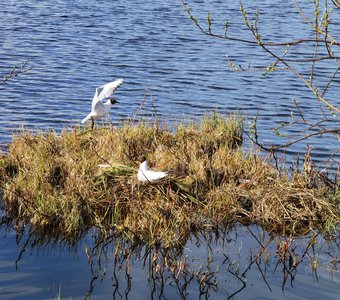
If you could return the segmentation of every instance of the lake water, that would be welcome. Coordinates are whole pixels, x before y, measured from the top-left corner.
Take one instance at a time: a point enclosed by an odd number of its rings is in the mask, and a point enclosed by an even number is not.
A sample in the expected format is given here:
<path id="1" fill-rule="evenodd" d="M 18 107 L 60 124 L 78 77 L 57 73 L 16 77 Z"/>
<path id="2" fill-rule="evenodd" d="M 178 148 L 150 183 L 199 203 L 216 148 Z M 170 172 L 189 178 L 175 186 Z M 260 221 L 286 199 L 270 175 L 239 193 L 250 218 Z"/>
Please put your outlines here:
<path id="1" fill-rule="evenodd" d="M 7 85 L 0 85 L 0 144 L 4 145 L 11 140 L 12 132 L 23 126 L 32 129 L 51 128 L 57 130 L 78 125 L 80 121 L 89 111 L 92 98 L 96 87 L 120 77 L 126 81 L 117 93 L 118 104 L 112 109 L 111 119 L 116 123 L 135 114 L 147 90 L 147 101 L 141 114 L 148 116 L 152 114 L 152 97 L 159 116 L 173 122 L 185 117 L 199 116 L 216 109 L 222 113 L 240 112 L 250 119 L 257 114 L 259 131 L 263 142 L 281 144 L 283 140 L 272 132 L 282 122 L 291 121 L 291 110 L 297 112 L 291 98 L 297 98 L 307 120 L 315 122 L 322 118 L 318 104 L 299 80 L 287 71 L 272 73 L 263 77 L 263 71 L 249 72 L 231 72 L 228 66 L 226 54 L 245 69 L 250 61 L 251 67 L 266 66 L 273 62 L 259 49 L 245 45 L 209 38 L 200 33 L 189 19 L 179 1 L 125 1 L 121 0 L 105 1 L 44 1 L 10 0 L 0 2 L 0 77 L 7 73 L 13 65 L 20 65 L 26 60 L 30 61 L 31 71 L 8 81 Z M 14 263 L 20 251 L 14 242 L 12 231 L 0 243 L 0 299 L 39 299 L 54 298 L 61 286 L 62 297 L 83 298 L 92 277 L 84 251 L 83 241 L 76 253 L 56 247 L 45 247 L 25 254 L 16 272 Z M 312 36 L 308 26 L 300 18 L 292 2 L 268 1 L 242 1 L 249 12 L 258 4 L 261 8 L 260 27 L 263 37 L 280 41 Z M 273 291 L 269 293 L 255 269 L 252 276 L 253 280 L 238 297 L 269 299 L 278 299 L 294 295 L 301 300 L 311 288 L 314 292 L 308 298 L 335 299 L 338 281 L 324 275 L 319 284 L 308 270 L 300 276 L 292 288 L 282 294 L 280 277 L 272 279 Z M 193 13 L 205 22 L 208 11 L 212 13 L 214 28 L 223 33 L 223 23 L 227 14 L 230 22 L 229 34 L 250 39 L 250 34 L 244 28 L 238 1 L 197 1 L 189 1 Z M 320 163 L 339 149 L 338 140 L 329 137 L 311 139 L 312 153 L 315 160 Z M 130 295 L 131 300 L 150 298 L 150 289 L 145 282 L 147 272 L 136 263 L 134 278 L 143 278 Z M 317 83 L 322 88 L 338 66 L 333 62 L 316 65 Z M 112 282 L 109 274 L 98 284 L 93 299 L 113 298 Z M 326 95 L 335 106 L 340 107 L 340 82 L 338 74 Z M 334 10 L 331 28 L 334 38 L 340 39 L 340 13 Z M 291 159 L 305 150 L 305 143 L 298 143 L 288 150 Z M 302 52 L 311 55 L 313 48 L 298 47 L 291 52 L 291 58 L 299 57 Z M 211 297 L 225 299 L 235 290 L 229 286 Z M 333 127 L 340 125 L 339 117 L 330 117 L 328 124 Z M 286 131 L 291 134 L 306 128 L 302 123 Z M 194 253 L 204 259 L 206 252 L 195 249 Z M 304 74 L 308 74 L 306 67 L 301 64 L 296 67 Z M 333 160 L 340 162 L 340 153 L 333 155 Z M 245 239 L 244 243 L 255 243 Z M 198 293 L 195 286 L 192 293 Z"/>
<path id="2" fill-rule="evenodd" d="M 254 226 L 248 228 L 240 226 L 232 230 L 223 232 L 218 238 L 211 232 L 191 238 L 180 253 L 172 253 L 168 255 L 168 268 L 163 267 L 164 259 L 154 250 L 148 254 L 145 247 L 123 250 L 115 262 L 116 243 L 112 242 L 102 249 L 97 248 L 97 252 L 88 259 L 85 249 L 93 249 L 95 243 L 92 235 L 72 249 L 64 245 L 56 245 L 24 239 L 19 243 L 18 250 L 13 251 L 17 245 L 14 234 L 9 234 L 5 240 L 0 240 L 0 299 L 56 299 L 59 294 L 64 299 L 129 299 L 226 299 L 241 289 L 243 289 L 231 299 L 337 299 L 340 291 L 340 277 L 333 256 L 339 254 L 339 245 L 325 242 L 322 238 L 318 238 L 313 246 L 308 248 L 312 236 L 293 240 L 291 247 L 299 262 L 297 269 L 289 267 L 288 259 L 284 264 L 275 253 L 277 242 L 268 243 L 268 252 L 264 253 L 261 260 L 254 260 L 261 250 L 260 244 L 265 246 L 270 236 Z M 313 261 L 318 261 L 318 268 L 315 273 L 311 267 Z M 171 257 L 176 257 L 177 268 L 171 265 Z M 20 255 L 20 251 L 25 245 L 27 250 Z M 181 265 L 184 272 L 178 273 Z M 197 284 L 200 280 L 203 284 Z"/>

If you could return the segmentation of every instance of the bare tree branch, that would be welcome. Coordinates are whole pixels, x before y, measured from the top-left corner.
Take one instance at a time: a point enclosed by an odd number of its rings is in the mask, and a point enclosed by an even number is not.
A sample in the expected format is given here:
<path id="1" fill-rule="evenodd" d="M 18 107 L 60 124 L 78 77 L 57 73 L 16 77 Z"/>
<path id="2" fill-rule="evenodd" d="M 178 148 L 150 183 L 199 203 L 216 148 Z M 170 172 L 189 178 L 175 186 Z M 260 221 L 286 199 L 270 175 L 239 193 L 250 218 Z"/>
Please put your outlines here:
<path id="1" fill-rule="evenodd" d="M 231 36 L 227 34 L 227 31 L 224 32 L 224 34 L 217 34 L 213 32 L 211 26 L 212 25 L 208 26 L 208 30 L 205 30 L 191 12 L 189 5 L 183 0 L 181 0 L 182 4 L 184 7 L 187 13 L 190 18 L 203 34 L 211 36 L 216 38 L 249 44 L 254 45 L 258 45 L 257 41 L 253 41 L 236 37 Z M 263 42 L 263 45 L 272 47 L 293 46 L 304 43 L 314 43 L 319 42 L 322 40 L 320 39 L 304 39 L 300 38 L 302 39 L 291 40 L 293 41 L 276 42 L 272 42 L 268 41 Z M 333 41 L 328 41 L 326 42 L 335 46 L 340 46 L 340 42 L 339 42 L 335 40 L 331 40 Z"/>
<path id="2" fill-rule="evenodd" d="M 338 44 L 338 43 L 328 32 L 324 31 L 323 31 L 319 28 L 314 25 L 306 16 L 303 12 L 299 5 L 298 4 L 296 0 L 293 0 L 294 3 L 298 11 L 302 17 L 308 24 L 312 29 L 316 31 L 320 34 L 324 35 L 327 39 L 330 39 L 332 44 Z"/>
<path id="3" fill-rule="evenodd" d="M 8 80 L 17 76 L 20 74 L 26 73 L 27 72 L 31 70 L 33 68 L 29 65 L 29 61 L 25 61 L 19 68 L 16 66 L 14 66 L 10 72 L 4 75 L 2 80 L 0 80 L 0 84 L 6 84 Z"/>
<path id="4" fill-rule="evenodd" d="M 198 21 L 192 14 L 189 5 L 182 0 L 181 1 L 189 17 L 200 30 L 203 34 L 217 38 L 255 45 L 260 47 L 272 57 L 276 59 L 275 66 L 271 69 L 273 70 L 277 69 L 275 67 L 279 61 L 283 65 L 303 82 L 319 101 L 324 104 L 335 113 L 339 114 L 340 110 L 334 105 L 324 98 L 325 93 L 319 94 L 318 89 L 313 87 L 313 78 L 315 63 L 322 60 L 335 60 L 340 58 L 334 56 L 331 51 L 331 47 L 335 45 L 340 45 L 340 43 L 333 38 L 328 32 L 328 24 L 324 25 L 325 31 L 321 30 L 319 26 L 313 25 L 311 21 L 307 18 L 295 0 L 293 0 L 300 14 L 303 18 L 316 32 L 316 39 L 301 40 L 283 43 L 264 42 L 262 37 L 260 34 L 257 26 L 258 22 L 258 13 L 257 11 L 255 20 L 252 25 L 248 19 L 247 13 L 243 6 L 242 2 L 240 2 L 240 8 L 246 27 L 250 30 L 256 41 L 252 41 L 233 37 L 227 35 L 227 27 L 224 35 L 219 35 L 212 32 L 211 19 L 210 12 L 207 19 L 208 23 L 208 30 L 205 30 Z M 306 43 L 307 42 L 313 42 L 316 44 L 312 58 L 294 59 L 285 58 L 286 50 L 283 56 L 278 55 L 271 49 L 268 47 L 277 46 L 283 46 L 288 47 L 302 43 Z M 305 62 L 303 63 L 311 62 L 313 63 L 309 81 L 290 64 L 294 62 Z M 320 42 L 324 43 L 328 53 L 328 56 L 318 57 L 316 55 L 316 50 L 317 46 Z M 327 85 L 326 91 L 335 77 L 334 74 Z M 318 39 L 319 35 L 324 35 L 325 39 Z"/>
<path id="5" fill-rule="evenodd" d="M 340 4 L 339 0 L 332 0 L 333 4 L 338 8 L 340 9 Z"/>

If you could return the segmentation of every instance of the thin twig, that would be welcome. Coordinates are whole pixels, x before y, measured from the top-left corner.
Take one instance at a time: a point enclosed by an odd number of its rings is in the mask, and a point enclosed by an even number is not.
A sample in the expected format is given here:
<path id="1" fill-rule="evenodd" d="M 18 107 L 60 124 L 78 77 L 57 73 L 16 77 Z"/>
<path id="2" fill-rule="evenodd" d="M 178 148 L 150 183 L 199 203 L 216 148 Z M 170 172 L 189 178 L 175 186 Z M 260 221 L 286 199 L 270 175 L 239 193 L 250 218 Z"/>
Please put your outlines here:
<path id="1" fill-rule="evenodd" d="M 338 8 L 340 9 L 340 5 L 339 0 L 332 0 L 333 4 Z"/>
<path id="2" fill-rule="evenodd" d="M 308 134 L 298 139 L 294 140 L 294 141 L 279 145 L 279 146 L 270 145 L 270 147 L 267 147 L 254 140 L 244 129 L 243 132 L 243 133 L 247 135 L 250 140 L 256 145 L 263 150 L 271 153 L 276 150 L 286 148 L 294 144 L 307 139 L 313 136 L 320 136 L 325 134 L 330 133 L 340 134 L 340 128 L 338 129 L 333 129 L 325 130 L 313 133 Z"/>
<path id="3" fill-rule="evenodd" d="M 19 70 L 16 65 L 15 65 L 9 73 L 4 75 L 2 80 L 0 80 L 0 84 L 7 84 L 7 82 L 8 80 L 17 76 L 20 74 L 26 73 L 27 72 L 31 70 L 32 68 L 33 67 L 29 66 L 29 61 L 26 61 L 20 66 Z"/>
<path id="4" fill-rule="evenodd" d="M 340 113 L 340 110 L 333 105 L 328 101 L 318 94 L 318 90 L 314 88 L 311 83 L 298 72 L 289 64 L 289 60 L 281 57 L 268 48 L 270 46 L 290 46 L 295 45 L 299 43 L 304 43 L 308 41 L 315 43 L 320 40 L 314 39 L 304 40 L 300 40 L 292 42 L 280 43 L 273 43 L 263 42 L 263 38 L 260 36 L 256 27 L 250 25 L 247 18 L 246 14 L 241 2 L 241 10 L 247 26 L 254 36 L 257 41 L 251 41 L 243 39 L 230 37 L 225 34 L 223 35 L 217 35 L 212 33 L 211 29 L 207 31 L 201 26 L 196 18 L 192 15 L 190 11 L 190 7 L 186 4 L 184 0 L 180 0 L 190 18 L 192 19 L 195 25 L 199 28 L 201 32 L 207 35 L 228 40 L 236 41 L 240 42 L 254 45 L 259 46 L 270 55 L 275 58 L 279 61 L 285 66 L 303 82 L 313 93 L 316 98 L 336 113 Z M 308 23 L 312 28 L 321 34 L 326 36 L 325 42 L 328 50 L 329 45 L 340 45 L 340 43 L 330 36 L 330 34 L 323 31 L 315 27 L 304 14 L 299 6 L 295 0 L 293 0 L 300 14 Z M 333 59 L 333 56 L 329 54 L 326 59 Z M 319 58 L 315 58 L 315 62 L 321 59 Z M 295 63 L 295 60 L 290 61 Z M 329 38 L 332 41 L 328 41 Z M 307 62 L 306 60 L 303 61 Z"/>
<path id="5" fill-rule="evenodd" d="M 147 91 L 145 88 L 143 100 L 142 101 L 133 118 L 130 123 L 130 127 L 131 126 L 133 125 L 135 121 L 137 116 L 143 107 L 145 103 L 147 96 Z"/>
<path id="6" fill-rule="evenodd" d="M 338 45 L 339 43 L 327 32 L 325 32 L 313 25 L 312 23 L 306 16 L 303 12 L 301 8 L 298 4 L 296 0 L 293 0 L 294 3 L 299 13 L 302 17 L 308 24 L 312 29 L 318 32 L 331 40 L 330 44 L 334 44 Z M 326 40 L 326 43 L 328 43 L 330 42 Z"/>
<path id="7" fill-rule="evenodd" d="M 324 89 L 321 95 L 321 97 L 323 97 L 330 85 L 333 81 L 336 75 L 340 69 L 340 63 L 330 79 L 329 80 Z"/>

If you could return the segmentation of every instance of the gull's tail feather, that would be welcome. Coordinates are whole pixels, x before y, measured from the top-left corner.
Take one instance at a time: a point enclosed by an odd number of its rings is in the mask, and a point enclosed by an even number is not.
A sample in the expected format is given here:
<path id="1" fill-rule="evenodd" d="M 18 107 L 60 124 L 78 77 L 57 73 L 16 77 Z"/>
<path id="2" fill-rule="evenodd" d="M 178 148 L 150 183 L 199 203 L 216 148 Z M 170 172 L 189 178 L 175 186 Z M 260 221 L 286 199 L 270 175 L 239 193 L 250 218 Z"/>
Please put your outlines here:
<path id="1" fill-rule="evenodd" d="M 92 115 L 91 113 L 87 115 L 88 116 L 84 118 L 81 122 L 82 124 L 86 122 L 91 119 Z"/>

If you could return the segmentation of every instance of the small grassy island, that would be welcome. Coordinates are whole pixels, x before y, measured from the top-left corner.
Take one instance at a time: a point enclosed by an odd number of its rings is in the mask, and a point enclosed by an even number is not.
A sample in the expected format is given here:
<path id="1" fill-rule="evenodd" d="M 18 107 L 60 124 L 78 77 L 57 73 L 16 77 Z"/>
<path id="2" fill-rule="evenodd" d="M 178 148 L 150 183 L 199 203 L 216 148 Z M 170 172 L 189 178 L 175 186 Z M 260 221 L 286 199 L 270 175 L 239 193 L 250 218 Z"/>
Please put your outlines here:
<path id="1" fill-rule="evenodd" d="M 31 229 L 43 234 L 53 235 L 62 240 L 72 240 L 83 236 L 92 227 L 98 228 L 106 236 L 122 236 L 130 241 L 167 248 L 184 244 L 190 234 L 204 230 L 214 230 L 238 222 L 246 224 L 255 223 L 271 232 L 301 235 L 311 230 L 319 230 L 327 234 L 337 229 L 340 220 L 339 187 L 330 187 L 326 182 L 315 176 L 307 176 L 303 170 L 290 173 L 286 170 L 279 172 L 262 157 L 242 149 L 243 123 L 239 116 L 224 117 L 213 113 L 198 122 L 191 122 L 172 126 L 149 123 L 145 121 L 134 124 L 127 122 L 117 128 L 100 126 L 92 131 L 87 127 L 64 130 L 59 134 L 52 132 L 40 132 L 36 134 L 24 131 L 14 137 L 7 151 L 0 156 L 0 182 L 3 195 L 3 206 L 6 212 L 6 222 L 13 224 L 18 231 L 29 223 Z M 142 183 L 137 180 L 138 160 L 139 155 L 145 155 L 153 170 L 169 171 L 169 176 L 157 183 Z"/>

